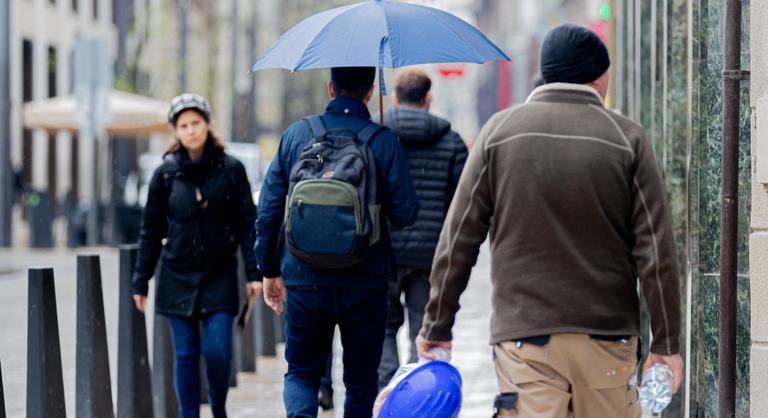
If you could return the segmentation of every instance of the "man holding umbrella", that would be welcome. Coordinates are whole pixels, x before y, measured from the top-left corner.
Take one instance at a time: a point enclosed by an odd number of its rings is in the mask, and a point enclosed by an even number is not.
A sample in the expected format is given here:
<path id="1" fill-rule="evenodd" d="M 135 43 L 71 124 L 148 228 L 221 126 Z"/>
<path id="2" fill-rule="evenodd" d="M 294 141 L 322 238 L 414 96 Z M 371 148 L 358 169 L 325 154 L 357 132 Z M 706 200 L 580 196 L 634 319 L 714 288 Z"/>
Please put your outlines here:
<path id="1" fill-rule="evenodd" d="M 332 68 L 327 90 L 331 100 L 323 115 L 296 122 L 285 131 L 265 179 L 258 207 L 256 254 L 264 276 L 264 299 L 276 312 L 285 314 L 287 372 L 285 377 L 284 398 L 287 417 L 312 417 L 317 416 L 320 379 L 324 375 L 335 327 L 339 326 L 344 350 L 345 417 L 370 417 L 377 392 L 377 370 L 381 356 L 387 310 L 387 288 L 395 273 L 387 223 L 401 227 L 410 226 L 416 219 L 418 204 L 404 149 L 390 130 L 372 122 L 366 105 L 371 98 L 376 69 L 369 67 Z M 345 199 L 351 194 L 355 196 L 349 204 Z"/>
<path id="2" fill-rule="evenodd" d="M 377 367 L 381 354 L 387 306 L 387 281 L 394 278 L 394 263 L 387 226 L 404 227 L 415 222 L 418 206 L 405 152 L 391 131 L 371 122 L 366 105 L 371 97 L 377 67 L 380 71 L 379 104 L 385 94 L 382 69 L 441 62 L 483 62 L 510 58 L 476 28 L 445 11 L 414 4 L 384 0 L 371 0 L 340 7 L 312 15 L 289 30 L 251 67 L 251 72 L 278 67 L 294 71 L 332 67 L 328 93 L 332 99 L 322 117 L 297 122 L 286 130 L 266 178 L 259 203 L 256 252 L 264 277 L 264 297 L 275 310 L 286 313 L 286 354 L 289 364 L 284 393 L 289 418 L 313 416 L 317 413 L 317 391 L 330 349 L 334 324 L 339 324 L 344 351 L 346 397 L 345 417 L 370 417 L 376 392 Z M 357 156 L 337 155 L 349 152 Z"/>

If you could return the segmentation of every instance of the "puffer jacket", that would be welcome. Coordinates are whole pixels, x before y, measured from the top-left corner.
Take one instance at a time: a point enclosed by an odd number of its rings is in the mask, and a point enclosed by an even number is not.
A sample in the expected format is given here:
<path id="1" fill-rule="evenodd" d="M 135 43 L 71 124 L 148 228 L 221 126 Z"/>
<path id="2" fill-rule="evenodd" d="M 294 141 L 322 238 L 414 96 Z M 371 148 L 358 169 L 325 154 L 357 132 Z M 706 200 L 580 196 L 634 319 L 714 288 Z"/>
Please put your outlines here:
<path id="1" fill-rule="evenodd" d="M 213 148 L 209 139 L 204 156 L 199 162 L 190 162 L 184 149 L 165 156 L 163 163 L 155 172 L 149 185 L 148 199 L 144 211 L 136 267 L 133 279 L 133 293 L 146 295 L 150 278 L 154 275 L 157 262 L 163 254 L 158 276 L 156 310 L 161 314 L 187 316 L 219 310 L 237 311 L 238 305 L 237 248 L 241 247 L 248 281 L 261 281 L 252 249 L 255 238 L 254 228 L 256 211 L 244 166 L 235 158 Z"/>
<path id="2" fill-rule="evenodd" d="M 392 244 L 398 268 L 430 269 L 441 229 L 468 154 L 467 148 L 459 135 L 451 129 L 451 124 L 447 121 L 418 108 L 399 106 L 388 110 L 385 115 L 385 125 L 398 135 L 402 144 L 406 149 L 411 173 L 420 203 L 420 209 L 415 224 L 406 228 L 391 227 Z"/>

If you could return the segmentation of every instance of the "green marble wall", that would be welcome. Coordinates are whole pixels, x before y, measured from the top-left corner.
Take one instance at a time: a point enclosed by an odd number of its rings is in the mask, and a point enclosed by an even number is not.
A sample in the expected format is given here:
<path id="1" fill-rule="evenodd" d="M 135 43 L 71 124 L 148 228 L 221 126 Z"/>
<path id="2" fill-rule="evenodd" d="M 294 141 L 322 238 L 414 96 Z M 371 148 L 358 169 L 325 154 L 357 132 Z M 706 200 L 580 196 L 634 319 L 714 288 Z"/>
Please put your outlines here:
<path id="1" fill-rule="evenodd" d="M 718 397 L 719 291 L 719 246 L 722 136 L 722 85 L 724 1 L 702 1 L 694 4 L 698 18 L 694 27 L 694 36 L 699 38 L 695 48 L 699 49 L 693 64 L 695 91 L 690 100 L 698 103 L 697 112 L 692 115 L 692 124 L 696 129 L 692 139 L 695 145 L 691 153 L 691 177 L 697 179 L 697 190 L 691 192 L 690 204 L 699 208 L 696 218 L 697 240 L 691 242 L 691 250 L 697 252 L 697 263 L 692 265 L 693 281 L 697 294 L 693 300 L 698 318 L 697 325 L 692 334 L 700 343 L 696 353 L 697 361 L 694 373 L 700 385 L 696 398 L 691 399 L 692 405 L 703 411 L 705 416 L 717 416 Z M 749 94 L 748 85 L 743 84 L 741 95 L 741 127 L 739 193 L 739 244 L 738 253 L 739 301 L 737 339 L 737 417 L 749 417 L 749 359 L 750 335 L 748 248 L 751 170 L 750 149 Z M 749 28 L 749 1 L 744 1 L 743 28 Z M 742 49 L 748 52 L 748 31 L 743 30 Z M 742 53 L 742 68 L 749 69 L 749 53 Z"/>
<path id="2" fill-rule="evenodd" d="M 626 73 L 618 76 L 616 90 L 621 89 L 623 100 L 618 105 L 623 112 L 646 127 L 664 175 L 677 244 L 684 321 L 690 308 L 690 322 L 682 325 L 690 340 L 689 399 L 677 396 L 663 416 L 681 418 L 687 405 L 692 417 L 716 417 L 718 404 L 717 376 L 719 321 L 719 241 L 722 125 L 722 78 L 724 2 L 715 0 L 627 0 L 623 15 L 617 16 L 617 22 L 624 30 L 624 35 L 616 40 L 625 44 L 625 54 L 613 58 L 625 61 Z M 742 88 L 739 230 L 739 295 L 737 361 L 737 417 L 749 417 L 749 300 L 748 245 L 750 201 L 750 141 L 748 84 Z M 744 69 L 750 68 L 748 30 L 744 30 L 742 44 Z M 743 28 L 749 28 L 749 1 L 743 1 Z"/>

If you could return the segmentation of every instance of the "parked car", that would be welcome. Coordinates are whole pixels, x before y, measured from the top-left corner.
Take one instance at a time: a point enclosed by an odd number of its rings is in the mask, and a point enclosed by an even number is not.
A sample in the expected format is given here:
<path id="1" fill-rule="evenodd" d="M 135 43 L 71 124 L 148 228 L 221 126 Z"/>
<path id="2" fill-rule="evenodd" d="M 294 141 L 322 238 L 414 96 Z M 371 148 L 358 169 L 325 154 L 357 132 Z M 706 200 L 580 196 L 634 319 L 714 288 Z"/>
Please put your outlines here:
<path id="1" fill-rule="evenodd" d="M 262 155 L 259 145 L 248 143 L 229 143 L 226 148 L 226 152 L 235 157 L 243 163 L 251 185 L 251 189 L 253 193 L 254 203 L 258 202 L 258 194 L 263 180 L 265 164 L 262 160 Z M 162 162 L 162 153 L 146 153 L 139 156 L 138 162 L 140 173 L 138 180 L 138 203 L 142 208 L 145 204 L 147 199 L 148 185 L 155 170 Z"/>

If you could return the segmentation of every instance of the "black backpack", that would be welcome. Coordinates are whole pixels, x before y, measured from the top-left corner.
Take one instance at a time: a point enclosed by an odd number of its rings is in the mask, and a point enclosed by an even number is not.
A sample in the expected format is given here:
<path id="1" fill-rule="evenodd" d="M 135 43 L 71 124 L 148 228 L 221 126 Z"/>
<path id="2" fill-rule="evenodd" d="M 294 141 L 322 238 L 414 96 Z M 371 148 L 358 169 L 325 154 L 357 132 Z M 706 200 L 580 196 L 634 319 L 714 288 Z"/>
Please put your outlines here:
<path id="1" fill-rule="evenodd" d="M 368 247 L 377 242 L 380 236 L 380 205 L 377 201 L 377 175 L 374 157 L 368 144 L 384 127 L 370 122 L 357 132 L 347 129 L 327 130 L 320 116 L 312 116 L 305 119 L 312 131 L 313 139 L 306 145 L 297 161 L 291 169 L 284 221 L 286 242 L 289 251 L 298 259 L 310 267 L 321 268 L 346 268 L 356 265 L 366 258 Z"/>

